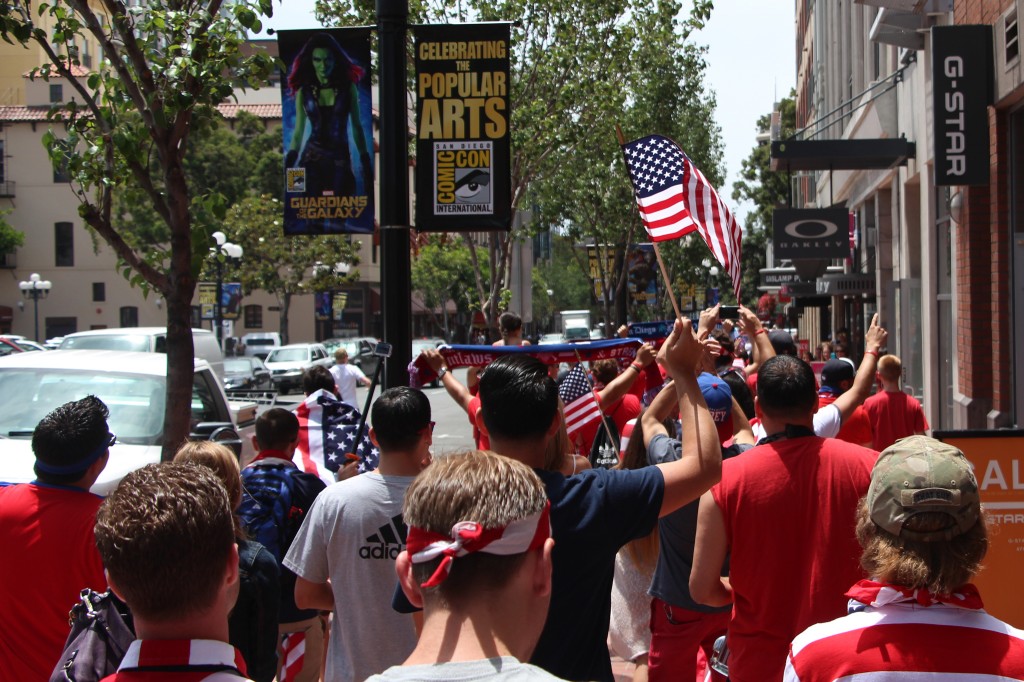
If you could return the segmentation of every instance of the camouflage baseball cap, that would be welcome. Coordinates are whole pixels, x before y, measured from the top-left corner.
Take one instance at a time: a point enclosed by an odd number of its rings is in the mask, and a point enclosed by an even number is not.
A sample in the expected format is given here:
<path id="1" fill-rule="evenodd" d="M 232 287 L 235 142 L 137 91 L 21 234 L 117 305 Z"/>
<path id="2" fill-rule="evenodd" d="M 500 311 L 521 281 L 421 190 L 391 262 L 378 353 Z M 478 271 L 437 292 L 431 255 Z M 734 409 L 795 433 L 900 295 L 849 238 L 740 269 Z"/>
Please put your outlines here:
<path id="1" fill-rule="evenodd" d="M 980 501 L 978 485 L 970 463 L 958 448 L 925 436 L 912 436 L 900 440 L 881 452 L 874 466 L 867 496 L 867 503 L 872 521 L 884 530 L 896 536 L 925 542 L 949 540 L 969 530 L 978 522 L 980 514 Z M 944 512 L 951 518 L 948 528 L 925 532 L 906 529 L 905 524 L 911 517 L 922 512 Z"/>

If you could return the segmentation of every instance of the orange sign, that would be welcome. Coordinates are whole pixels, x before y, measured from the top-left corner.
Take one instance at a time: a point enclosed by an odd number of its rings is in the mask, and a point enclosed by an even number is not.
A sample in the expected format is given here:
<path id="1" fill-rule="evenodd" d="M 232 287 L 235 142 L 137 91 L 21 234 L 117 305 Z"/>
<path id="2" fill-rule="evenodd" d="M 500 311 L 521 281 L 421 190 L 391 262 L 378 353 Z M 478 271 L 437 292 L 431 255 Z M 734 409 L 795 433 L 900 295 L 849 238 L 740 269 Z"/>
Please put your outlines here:
<path id="1" fill-rule="evenodd" d="M 984 601 L 986 611 L 1018 628 L 1024 627 L 1024 590 L 1020 590 L 1020 579 L 1024 572 L 1024 430 L 950 431 L 934 432 L 935 437 L 960 449 L 974 465 L 988 522 L 989 550 L 983 563 L 984 567 L 975 580 Z"/>

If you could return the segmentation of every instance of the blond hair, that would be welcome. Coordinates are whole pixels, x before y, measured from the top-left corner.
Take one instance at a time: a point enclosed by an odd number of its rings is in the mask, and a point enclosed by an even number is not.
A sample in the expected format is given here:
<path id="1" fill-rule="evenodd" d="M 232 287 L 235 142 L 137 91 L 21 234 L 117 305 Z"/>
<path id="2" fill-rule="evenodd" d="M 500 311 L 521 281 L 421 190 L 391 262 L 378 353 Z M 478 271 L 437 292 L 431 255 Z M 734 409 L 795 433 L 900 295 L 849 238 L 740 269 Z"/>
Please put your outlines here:
<path id="1" fill-rule="evenodd" d="M 860 564 L 869 575 L 881 581 L 908 588 L 923 588 L 935 594 L 948 595 L 971 580 L 979 572 L 988 547 L 986 523 L 983 510 L 976 525 L 966 532 L 947 541 L 920 541 L 897 537 L 879 527 L 872 521 L 865 497 L 858 506 L 856 534 L 863 549 Z M 943 512 L 922 512 L 914 515 L 905 522 L 905 528 L 919 532 L 938 530 L 949 527 L 950 517 Z"/>
<path id="2" fill-rule="evenodd" d="M 234 512 L 240 506 L 242 499 L 242 488 L 240 467 L 236 456 L 232 450 L 222 444 L 212 441 L 186 441 L 175 454 L 173 461 L 178 462 L 190 462 L 210 469 L 221 481 L 226 489 L 233 513 L 235 525 L 236 536 L 243 537 L 243 531 L 240 521 Z"/>
<path id="3" fill-rule="evenodd" d="M 894 355 L 888 354 L 879 358 L 877 365 L 877 371 L 880 376 L 887 381 L 896 382 L 900 380 L 902 376 L 902 364 L 900 358 Z"/>
<path id="4" fill-rule="evenodd" d="M 408 489 L 404 500 L 403 519 L 408 526 L 448 536 L 456 523 L 473 520 L 488 529 L 506 527 L 512 522 L 535 514 L 544 508 L 547 498 L 543 484 L 533 470 L 522 463 L 489 451 L 472 450 L 438 458 L 420 474 Z M 472 599 L 473 593 L 501 589 L 520 566 L 524 554 L 505 556 L 475 553 L 454 561 L 448 576 L 440 586 L 426 590 L 424 597 L 437 596 L 446 606 L 458 608 L 461 598 Z M 441 559 L 414 565 L 413 574 L 418 583 L 426 582 L 433 573 Z"/>

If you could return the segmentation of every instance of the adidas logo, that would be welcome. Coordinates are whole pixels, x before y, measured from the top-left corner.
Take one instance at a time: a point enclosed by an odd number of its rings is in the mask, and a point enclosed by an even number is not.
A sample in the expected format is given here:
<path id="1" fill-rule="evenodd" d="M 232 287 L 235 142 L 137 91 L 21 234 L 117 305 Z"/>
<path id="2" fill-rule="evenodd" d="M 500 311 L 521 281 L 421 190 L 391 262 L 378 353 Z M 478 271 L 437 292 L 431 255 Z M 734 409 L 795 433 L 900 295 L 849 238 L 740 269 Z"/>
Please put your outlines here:
<path id="1" fill-rule="evenodd" d="M 377 532 L 366 538 L 367 545 L 362 546 L 359 551 L 360 557 L 364 559 L 380 559 L 395 560 L 404 547 L 407 535 L 407 528 L 400 514 L 393 517 L 390 522 L 380 527 Z"/>

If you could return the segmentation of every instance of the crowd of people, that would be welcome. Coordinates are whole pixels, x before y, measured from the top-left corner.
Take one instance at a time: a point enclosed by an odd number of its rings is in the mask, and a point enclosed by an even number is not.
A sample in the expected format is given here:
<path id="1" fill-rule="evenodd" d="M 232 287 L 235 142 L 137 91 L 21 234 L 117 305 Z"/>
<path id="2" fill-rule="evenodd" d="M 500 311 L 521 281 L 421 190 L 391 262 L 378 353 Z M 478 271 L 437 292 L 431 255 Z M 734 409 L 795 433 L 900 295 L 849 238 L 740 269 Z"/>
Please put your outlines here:
<path id="1" fill-rule="evenodd" d="M 233 451 L 213 442 L 185 443 L 173 461 L 131 471 L 105 500 L 89 493 L 114 444 L 104 404 L 93 396 L 61 406 L 42 420 L 33 434 L 37 481 L 0 489 L 0 540 L 17 553 L 0 568 L 13 618 L 0 619 L 0 653 L 11 680 L 47 680 L 60 662 L 68 632 L 67 612 L 84 588 L 115 593 L 131 610 L 136 638 L 108 680 L 280 680 L 612 680 L 612 654 L 635 663 L 634 680 L 724 679 L 709 666 L 716 654 L 732 680 L 927 679 L 1024 679 L 1024 633 L 986 613 L 972 581 L 988 549 L 986 523 L 972 466 L 957 448 L 930 438 L 920 405 L 900 389 L 900 359 L 884 353 L 887 332 L 872 319 L 860 364 L 829 356 L 819 377 L 780 330 L 769 330 L 745 307 L 735 323 L 722 324 L 717 307 L 704 311 L 696 324 L 680 319 L 661 344 L 645 344 L 626 363 L 596 361 L 586 380 L 595 407 L 588 428 L 568 424 L 556 371 L 528 353 L 504 354 L 459 383 L 435 349 L 424 353 L 449 395 L 466 411 L 478 448 L 431 459 L 434 426 L 428 396 L 415 388 L 391 388 L 373 401 L 369 416 L 371 449 L 332 467 L 327 449 L 310 447 L 311 408 L 342 404 L 338 373 L 306 378 L 307 399 L 295 412 L 273 407 L 256 419 L 256 459 L 241 466 Z M 616 464 L 590 456 L 592 443 L 613 430 L 619 437 Z M 503 318 L 503 345 L 523 345 L 515 316 Z M 737 333 L 750 340 L 750 358 L 737 358 Z"/>

